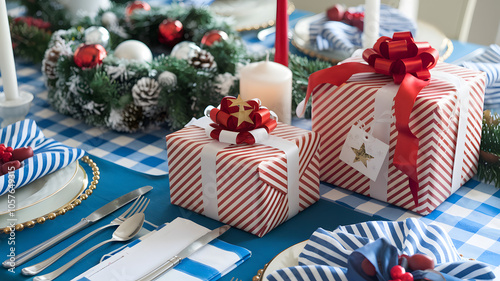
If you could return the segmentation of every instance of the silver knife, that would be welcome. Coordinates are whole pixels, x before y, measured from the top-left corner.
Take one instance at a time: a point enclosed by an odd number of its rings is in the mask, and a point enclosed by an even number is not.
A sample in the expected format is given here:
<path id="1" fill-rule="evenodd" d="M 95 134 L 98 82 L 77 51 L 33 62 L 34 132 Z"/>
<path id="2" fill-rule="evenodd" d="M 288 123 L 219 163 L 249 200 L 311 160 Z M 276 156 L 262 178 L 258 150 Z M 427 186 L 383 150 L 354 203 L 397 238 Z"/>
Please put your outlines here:
<path id="1" fill-rule="evenodd" d="M 137 280 L 140 281 L 150 281 L 154 280 L 181 262 L 185 258 L 189 256 L 213 240 L 221 235 L 228 230 L 231 226 L 224 225 L 207 233 L 189 245 L 173 257 L 155 269 L 151 272 Z"/>
<path id="2" fill-rule="evenodd" d="M 9 259 L 5 260 L 2 264 L 4 268 L 10 268 L 18 266 L 22 264 L 36 256 L 80 230 L 81 230 L 110 214 L 133 200 L 142 195 L 150 191 L 153 187 L 151 186 L 144 186 L 119 197 L 98 209 L 86 217 L 81 219 L 81 221 L 63 232 L 20 254 L 16 255 L 14 262 Z"/>

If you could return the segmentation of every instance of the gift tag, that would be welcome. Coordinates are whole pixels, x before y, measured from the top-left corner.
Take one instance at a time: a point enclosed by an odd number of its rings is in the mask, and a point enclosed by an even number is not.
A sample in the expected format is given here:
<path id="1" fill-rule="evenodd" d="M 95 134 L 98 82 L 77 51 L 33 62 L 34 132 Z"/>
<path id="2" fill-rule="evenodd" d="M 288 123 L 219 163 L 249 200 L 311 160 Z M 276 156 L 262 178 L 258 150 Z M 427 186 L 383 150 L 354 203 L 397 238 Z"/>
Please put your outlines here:
<path id="1" fill-rule="evenodd" d="M 383 142 L 369 134 L 364 130 L 355 124 L 354 124 L 348 134 L 341 151 L 339 159 L 344 162 L 372 180 L 375 181 L 378 175 L 389 149 L 389 145 Z"/>

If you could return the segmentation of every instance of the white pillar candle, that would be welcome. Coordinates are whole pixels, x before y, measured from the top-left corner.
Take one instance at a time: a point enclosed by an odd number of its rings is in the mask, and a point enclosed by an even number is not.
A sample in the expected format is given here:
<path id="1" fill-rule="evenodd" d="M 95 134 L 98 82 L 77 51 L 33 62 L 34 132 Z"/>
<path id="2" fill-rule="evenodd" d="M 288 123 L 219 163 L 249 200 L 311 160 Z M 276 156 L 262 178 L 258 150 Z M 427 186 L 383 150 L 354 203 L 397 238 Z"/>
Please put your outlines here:
<path id="1" fill-rule="evenodd" d="M 379 37 L 380 13 L 380 0 L 365 0 L 364 22 L 362 40 L 363 44 L 363 48 L 371 48 L 375 43 Z"/>
<path id="2" fill-rule="evenodd" d="M 57 0 L 61 4 L 74 16 L 80 17 L 81 16 L 86 16 L 95 17 L 98 13 L 100 8 L 103 10 L 111 8 L 111 4 L 109 0 L 84 0 L 86 1 L 78 0 Z"/>
<path id="3" fill-rule="evenodd" d="M 400 0 L 398 8 L 401 13 L 406 16 L 410 19 L 416 22 L 417 20 L 418 14 L 419 0 Z"/>
<path id="4" fill-rule="evenodd" d="M 11 40 L 9 24 L 7 15 L 6 0 L 0 0 L 0 71 L 3 83 L 3 89 L 5 96 L 5 100 L 9 101 L 18 99 L 19 96 L 16 72 Z"/>
<path id="5" fill-rule="evenodd" d="M 266 60 L 261 62 L 252 63 L 244 67 L 240 71 L 240 94 L 243 100 L 248 100 L 254 98 L 259 98 L 263 106 L 268 108 L 276 113 L 279 121 L 287 124 L 291 124 L 292 90 L 292 73 L 290 69 L 280 64 Z"/>

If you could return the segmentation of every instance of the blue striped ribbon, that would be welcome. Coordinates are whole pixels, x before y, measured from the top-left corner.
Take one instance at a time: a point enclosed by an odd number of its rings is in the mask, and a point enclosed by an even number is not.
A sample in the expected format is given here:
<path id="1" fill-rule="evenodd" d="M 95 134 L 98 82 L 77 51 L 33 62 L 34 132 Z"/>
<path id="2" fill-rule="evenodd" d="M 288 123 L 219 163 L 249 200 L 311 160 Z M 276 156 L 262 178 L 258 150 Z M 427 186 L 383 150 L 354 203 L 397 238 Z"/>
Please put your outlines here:
<path id="1" fill-rule="evenodd" d="M 34 156 L 23 161 L 21 168 L 14 171 L 11 175 L 7 174 L 0 177 L 0 196 L 6 193 L 13 188 L 16 189 L 32 182 L 37 179 L 64 167 L 77 160 L 83 156 L 85 152 L 80 149 L 69 147 L 50 138 L 46 138 L 33 120 L 26 119 L 8 126 L 0 130 L 0 142 L 15 149 L 17 148 L 29 146 L 34 150 Z M 9 186 L 9 176 L 14 179 L 14 183 Z"/>

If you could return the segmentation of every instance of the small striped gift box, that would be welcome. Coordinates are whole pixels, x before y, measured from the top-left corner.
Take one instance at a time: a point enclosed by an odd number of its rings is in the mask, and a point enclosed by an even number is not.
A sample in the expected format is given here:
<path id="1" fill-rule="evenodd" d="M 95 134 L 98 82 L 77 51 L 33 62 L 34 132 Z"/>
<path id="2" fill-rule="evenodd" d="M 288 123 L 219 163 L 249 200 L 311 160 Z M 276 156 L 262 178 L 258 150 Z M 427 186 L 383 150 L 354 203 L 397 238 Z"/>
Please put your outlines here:
<path id="1" fill-rule="evenodd" d="M 166 136 L 169 171 L 171 203 L 189 209 L 261 237 L 297 213 L 319 200 L 319 134 L 284 124 L 278 123 L 277 128 L 269 135 L 274 143 L 249 145 L 231 145 L 218 142 L 206 136 L 205 129 L 195 126 L 190 126 Z"/>
<path id="2" fill-rule="evenodd" d="M 329 84 L 312 85 L 312 130 L 321 134 L 320 179 L 325 182 L 408 209 L 423 215 L 429 214 L 433 210 L 476 173 L 481 137 L 482 117 L 485 83 L 484 73 L 445 63 L 439 63 L 431 71 L 431 81 L 417 96 L 410 115 L 409 128 L 418 139 L 417 174 L 419 185 L 416 203 L 409 187 L 409 178 L 393 164 L 398 134 L 395 121 L 394 95 L 399 88 L 393 81 L 392 77 L 376 73 L 359 73 L 352 76 L 340 87 Z M 365 131 L 389 145 L 388 156 L 375 181 L 366 176 L 339 158 L 351 127 L 356 124 L 364 124 Z M 361 57 L 347 59 L 343 62 L 365 63 Z M 392 98 L 383 98 L 388 92 L 392 93 Z M 337 75 L 333 66 L 331 76 Z"/>

